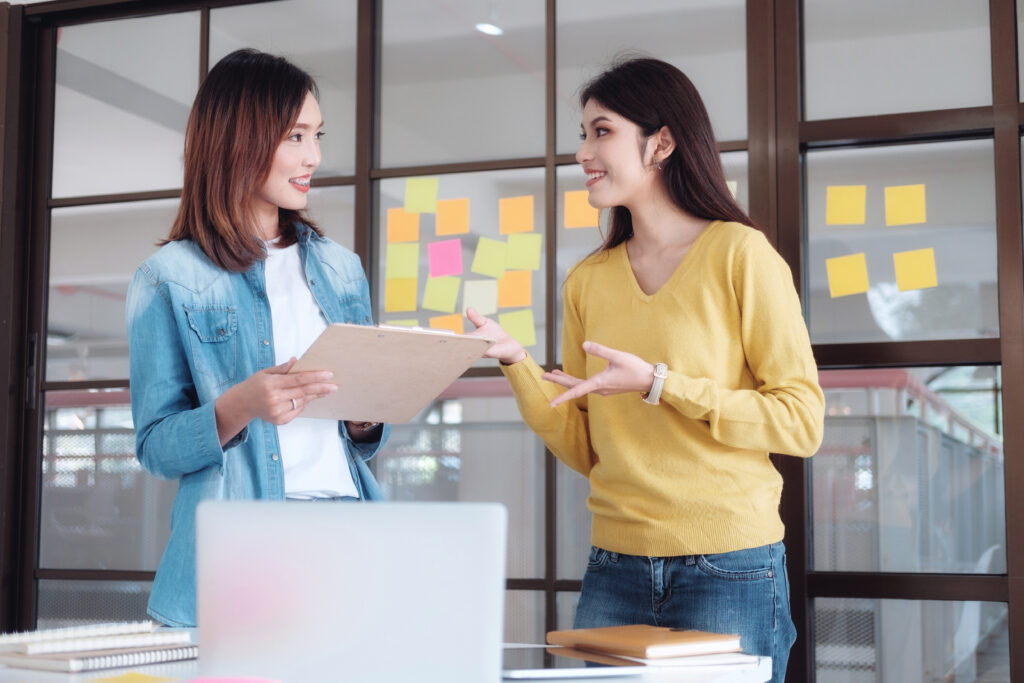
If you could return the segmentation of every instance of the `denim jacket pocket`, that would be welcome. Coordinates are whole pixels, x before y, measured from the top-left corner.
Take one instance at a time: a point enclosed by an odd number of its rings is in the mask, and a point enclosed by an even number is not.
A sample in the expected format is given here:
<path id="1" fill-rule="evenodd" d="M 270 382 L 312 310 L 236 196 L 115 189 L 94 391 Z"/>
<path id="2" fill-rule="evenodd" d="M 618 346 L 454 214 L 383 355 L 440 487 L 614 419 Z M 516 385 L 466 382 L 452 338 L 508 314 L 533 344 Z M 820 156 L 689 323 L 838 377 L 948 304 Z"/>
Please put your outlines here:
<path id="1" fill-rule="evenodd" d="M 203 306 L 191 307 L 185 306 L 185 313 L 188 324 L 192 332 L 189 337 L 194 367 L 201 373 L 213 379 L 219 385 L 234 381 L 237 369 L 237 340 L 235 334 L 238 323 L 235 308 L 228 306 Z"/>

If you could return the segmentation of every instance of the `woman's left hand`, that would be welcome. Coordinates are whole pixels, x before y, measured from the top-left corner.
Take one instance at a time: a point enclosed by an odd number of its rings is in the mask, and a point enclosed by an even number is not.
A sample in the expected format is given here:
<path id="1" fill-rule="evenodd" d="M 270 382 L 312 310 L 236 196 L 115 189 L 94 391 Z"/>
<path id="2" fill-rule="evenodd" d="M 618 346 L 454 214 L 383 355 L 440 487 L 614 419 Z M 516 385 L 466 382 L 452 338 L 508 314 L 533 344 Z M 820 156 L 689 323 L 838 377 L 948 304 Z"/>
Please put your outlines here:
<path id="1" fill-rule="evenodd" d="M 592 341 L 587 341 L 581 346 L 586 353 L 608 360 L 608 365 L 604 370 L 585 380 L 573 376 L 558 370 L 542 374 L 542 378 L 570 389 L 557 397 L 549 405 L 554 407 L 566 401 L 591 393 L 604 396 L 632 392 L 647 392 L 654 382 L 654 365 L 631 353 L 609 348 Z"/>

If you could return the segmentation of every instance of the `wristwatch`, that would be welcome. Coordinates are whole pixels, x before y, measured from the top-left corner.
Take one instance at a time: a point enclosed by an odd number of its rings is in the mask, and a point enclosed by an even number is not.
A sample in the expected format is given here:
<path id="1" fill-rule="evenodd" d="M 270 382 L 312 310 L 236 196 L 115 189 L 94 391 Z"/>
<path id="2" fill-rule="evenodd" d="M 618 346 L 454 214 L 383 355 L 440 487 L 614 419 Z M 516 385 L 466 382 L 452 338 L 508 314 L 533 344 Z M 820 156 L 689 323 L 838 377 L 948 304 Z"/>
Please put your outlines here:
<path id="1" fill-rule="evenodd" d="M 654 367 L 654 379 L 650 390 L 641 395 L 643 401 L 652 405 L 658 405 L 664 384 L 664 382 L 668 375 L 668 369 L 666 363 L 657 363 Z"/>

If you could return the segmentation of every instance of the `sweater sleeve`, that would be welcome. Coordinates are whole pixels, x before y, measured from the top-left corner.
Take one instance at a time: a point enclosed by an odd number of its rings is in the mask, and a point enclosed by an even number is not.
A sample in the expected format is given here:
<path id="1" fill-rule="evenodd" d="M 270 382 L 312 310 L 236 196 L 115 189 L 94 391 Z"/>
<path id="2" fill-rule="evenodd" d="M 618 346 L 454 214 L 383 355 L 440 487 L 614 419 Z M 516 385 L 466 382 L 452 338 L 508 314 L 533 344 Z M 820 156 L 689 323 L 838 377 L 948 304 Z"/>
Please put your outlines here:
<path id="1" fill-rule="evenodd" d="M 502 371 L 509 380 L 522 416 L 527 425 L 542 439 L 550 451 L 565 464 L 586 477 L 597 460 L 589 437 L 589 417 L 586 396 L 560 404 L 554 408 L 549 407 L 549 402 L 566 390 L 562 386 L 542 379 L 543 369 L 528 355 L 525 361 L 502 367 Z M 585 355 L 582 349 L 583 335 L 582 322 L 567 281 L 565 288 L 565 300 L 563 330 L 563 365 L 565 372 L 580 378 L 586 378 Z"/>
<path id="2" fill-rule="evenodd" d="M 670 370 L 661 399 L 691 419 L 706 421 L 715 440 L 732 447 L 809 457 L 817 451 L 823 436 L 824 400 L 808 335 L 789 267 L 761 233 L 753 232 L 739 249 L 733 264 L 732 281 L 740 312 L 741 340 L 748 367 L 756 384 L 755 389 L 729 389 L 707 378 L 695 378 Z"/>

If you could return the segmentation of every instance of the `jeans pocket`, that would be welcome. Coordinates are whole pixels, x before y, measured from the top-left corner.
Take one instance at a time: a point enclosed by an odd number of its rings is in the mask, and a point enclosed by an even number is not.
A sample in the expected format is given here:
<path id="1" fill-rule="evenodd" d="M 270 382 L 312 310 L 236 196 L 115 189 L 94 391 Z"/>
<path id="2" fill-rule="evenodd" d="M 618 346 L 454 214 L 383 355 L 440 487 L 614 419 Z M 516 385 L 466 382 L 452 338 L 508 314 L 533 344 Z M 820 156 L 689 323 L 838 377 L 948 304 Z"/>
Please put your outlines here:
<path id="1" fill-rule="evenodd" d="M 590 552 L 588 557 L 587 570 L 602 568 L 607 563 L 610 553 L 606 550 L 593 546 L 591 546 Z"/>
<path id="2" fill-rule="evenodd" d="M 697 566 L 701 571 L 710 576 L 732 581 L 753 581 L 773 578 L 774 574 L 772 563 L 772 555 L 767 545 L 755 548 L 747 549 L 724 553 L 698 556 L 697 561 Z"/>

